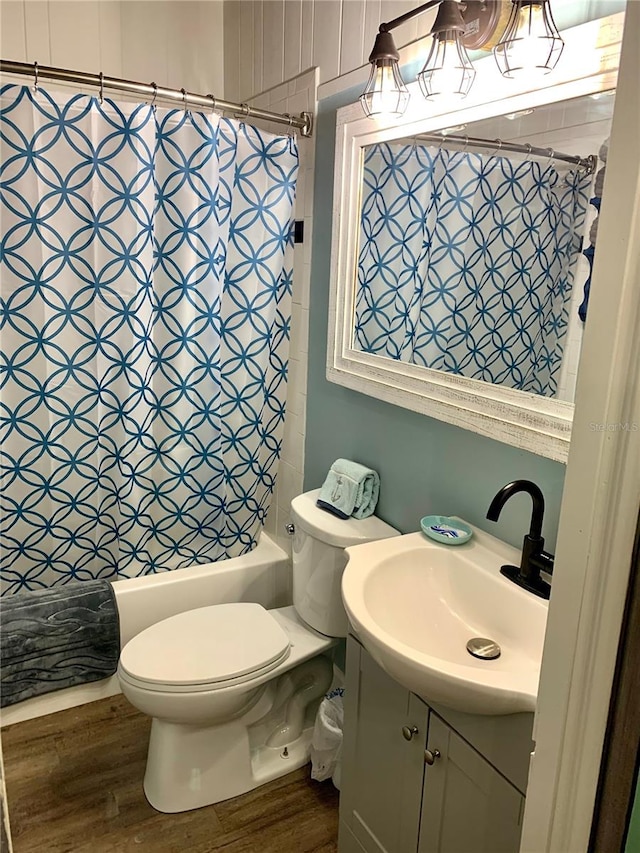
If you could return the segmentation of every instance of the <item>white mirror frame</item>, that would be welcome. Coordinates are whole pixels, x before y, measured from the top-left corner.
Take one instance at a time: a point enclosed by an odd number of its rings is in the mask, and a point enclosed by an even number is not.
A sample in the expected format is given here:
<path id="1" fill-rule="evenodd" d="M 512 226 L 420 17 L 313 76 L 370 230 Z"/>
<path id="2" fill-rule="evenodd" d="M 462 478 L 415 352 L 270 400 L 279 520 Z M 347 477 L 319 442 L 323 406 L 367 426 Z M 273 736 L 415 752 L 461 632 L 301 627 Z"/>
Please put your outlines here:
<path id="1" fill-rule="evenodd" d="M 449 112 L 438 112 L 423 99 L 416 83 L 408 85 L 412 97 L 407 112 L 400 121 L 385 125 L 364 116 L 359 102 L 337 110 L 330 297 L 327 361 L 327 380 L 341 385 L 566 464 L 569 448 L 574 404 L 365 353 L 353 348 L 354 302 L 359 231 L 360 183 L 364 146 L 475 121 L 595 93 L 615 88 L 624 15 L 617 14 L 564 31 L 565 48 L 557 69 L 544 79 L 545 87 L 532 90 L 522 81 L 502 78 L 491 55 L 474 63 L 477 70 L 474 86 L 463 107 Z"/>

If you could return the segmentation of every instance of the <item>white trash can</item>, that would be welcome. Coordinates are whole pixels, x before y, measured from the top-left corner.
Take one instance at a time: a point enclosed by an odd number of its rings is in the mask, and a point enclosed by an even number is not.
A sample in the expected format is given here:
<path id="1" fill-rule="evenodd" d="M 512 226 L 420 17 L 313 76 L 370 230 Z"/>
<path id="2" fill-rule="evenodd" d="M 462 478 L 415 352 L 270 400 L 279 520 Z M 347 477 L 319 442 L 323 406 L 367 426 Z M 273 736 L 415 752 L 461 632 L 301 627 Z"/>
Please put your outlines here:
<path id="1" fill-rule="evenodd" d="M 328 693 L 322 701 L 317 712 L 311 744 L 310 754 L 312 765 L 311 778 L 318 781 L 323 781 L 331 777 L 335 786 L 339 791 L 340 787 L 341 757 L 343 737 L 343 723 L 344 715 L 343 702 L 344 688 L 338 687 Z"/>

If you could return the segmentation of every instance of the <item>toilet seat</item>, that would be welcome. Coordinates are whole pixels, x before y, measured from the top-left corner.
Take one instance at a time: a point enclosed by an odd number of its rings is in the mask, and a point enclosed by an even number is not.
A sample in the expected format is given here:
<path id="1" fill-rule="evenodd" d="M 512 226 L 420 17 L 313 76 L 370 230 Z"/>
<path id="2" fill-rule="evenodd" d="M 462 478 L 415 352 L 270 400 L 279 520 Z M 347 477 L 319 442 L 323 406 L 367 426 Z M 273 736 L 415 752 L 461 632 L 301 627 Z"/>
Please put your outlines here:
<path id="1" fill-rule="evenodd" d="M 213 690 L 247 682 L 276 668 L 289 656 L 290 638 L 273 616 L 260 605 L 251 603 L 233 603 L 204 607 L 174 615 L 151 626 L 130 640 L 122 651 L 118 668 L 120 677 L 143 689 L 167 692 L 181 692 Z"/>

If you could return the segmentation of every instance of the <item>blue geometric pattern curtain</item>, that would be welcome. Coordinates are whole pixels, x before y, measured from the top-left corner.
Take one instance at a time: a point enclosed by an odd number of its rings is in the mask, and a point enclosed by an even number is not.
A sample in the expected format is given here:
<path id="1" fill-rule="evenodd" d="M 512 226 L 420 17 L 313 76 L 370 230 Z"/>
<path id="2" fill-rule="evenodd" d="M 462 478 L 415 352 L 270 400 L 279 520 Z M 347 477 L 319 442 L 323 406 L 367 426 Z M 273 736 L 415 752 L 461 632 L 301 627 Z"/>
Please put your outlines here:
<path id="1" fill-rule="evenodd" d="M 55 586 L 75 579 L 131 577 L 234 556 L 252 549 L 269 507 L 282 438 L 286 389 L 292 270 L 291 220 L 298 160 L 294 141 L 216 116 L 117 103 L 79 95 L 60 101 L 43 91 L 9 85 L 1 90 L 2 120 L 1 374 L 2 480 L 1 573 L 4 592 Z"/>
<path id="2" fill-rule="evenodd" d="M 567 323 L 574 265 L 580 251 L 590 180 L 574 172 L 563 176 L 544 162 L 514 162 L 506 158 L 385 142 L 368 148 L 365 155 L 356 306 L 355 346 L 363 351 L 543 395 L 555 395 Z"/>

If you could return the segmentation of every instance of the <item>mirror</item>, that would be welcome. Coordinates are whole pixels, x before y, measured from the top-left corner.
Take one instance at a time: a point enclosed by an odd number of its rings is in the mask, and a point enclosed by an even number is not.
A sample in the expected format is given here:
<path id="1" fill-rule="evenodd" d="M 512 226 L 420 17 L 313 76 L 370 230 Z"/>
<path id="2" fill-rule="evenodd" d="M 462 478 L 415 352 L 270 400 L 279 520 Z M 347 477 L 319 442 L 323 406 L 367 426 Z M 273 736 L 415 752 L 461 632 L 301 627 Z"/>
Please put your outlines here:
<path id="1" fill-rule="evenodd" d="M 597 217 L 596 164 L 586 158 L 602 150 L 610 132 L 615 92 L 606 91 L 430 133 L 364 146 L 359 190 L 360 201 L 352 340 L 356 350 L 557 399 L 573 402 L 583 327 L 579 311 L 591 267 L 581 251 L 590 245 L 590 233 Z"/>
<path id="2" fill-rule="evenodd" d="M 338 110 L 327 378 L 332 381 L 560 461 L 567 461 L 577 370 L 584 324 L 579 315 L 591 262 L 581 254 L 595 233 L 594 178 L 579 159 L 598 154 L 610 131 L 623 15 L 618 15 L 566 30 L 563 62 L 549 78 L 553 84 L 528 92 L 525 83 L 501 78 L 489 57 L 476 62 L 478 87 L 455 112 L 424 114 L 431 107 L 414 97 L 415 107 L 398 124 L 381 126 L 362 116 L 358 104 Z M 565 153 L 579 162 L 565 162 Z M 605 165 L 598 159 L 595 173 Z"/>

